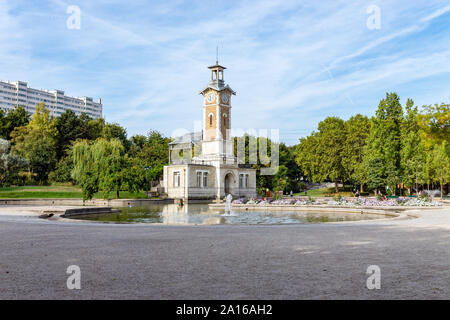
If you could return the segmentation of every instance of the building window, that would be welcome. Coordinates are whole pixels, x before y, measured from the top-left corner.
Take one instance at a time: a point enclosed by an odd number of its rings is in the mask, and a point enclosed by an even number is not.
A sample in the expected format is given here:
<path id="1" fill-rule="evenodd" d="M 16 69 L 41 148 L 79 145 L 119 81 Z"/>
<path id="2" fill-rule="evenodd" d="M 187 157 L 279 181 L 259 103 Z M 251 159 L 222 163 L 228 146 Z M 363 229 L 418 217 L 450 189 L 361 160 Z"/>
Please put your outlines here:
<path id="1" fill-rule="evenodd" d="M 204 171 L 197 171 L 197 187 L 202 188 L 207 188 L 208 184 L 207 182 L 208 178 L 208 172 Z"/>
<path id="2" fill-rule="evenodd" d="M 248 188 L 248 184 L 249 176 L 248 174 L 240 174 L 239 177 L 239 187 L 243 189 L 247 189 Z"/>
<path id="3" fill-rule="evenodd" d="M 173 174 L 174 182 L 173 180 L 174 187 L 179 187 L 180 185 L 180 172 L 176 171 L 178 172 L 174 172 Z"/>
<path id="4" fill-rule="evenodd" d="M 203 172 L 203 183 L 202 187 L 205 188 L 206 188 L 208 184 L 207 181 L 208 176 L 208 172 Z"/>
<path id="5" fill-rule="evenodd" d="M 199 189 L 202 185 L 202 172 L 197 172 L 197 187 L 199 187 Z"/>
<path id="6" fill-rule="evenodd" d="M 209 115 L 209 126 L 211 127 L 213 124 L 213 115 L 211 112 Z"/>

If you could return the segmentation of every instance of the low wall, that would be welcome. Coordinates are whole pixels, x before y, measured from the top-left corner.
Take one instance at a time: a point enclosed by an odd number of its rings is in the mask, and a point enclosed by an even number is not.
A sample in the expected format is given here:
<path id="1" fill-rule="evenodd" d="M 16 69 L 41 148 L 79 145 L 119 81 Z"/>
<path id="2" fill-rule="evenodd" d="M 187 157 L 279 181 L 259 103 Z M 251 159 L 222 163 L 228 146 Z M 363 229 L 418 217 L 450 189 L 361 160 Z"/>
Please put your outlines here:
<path id="1" fill-rule="evenodd" d="M 97 214 L 114 213 L 120 213 L 120 210 L 114 209 L 110 207 L 87 207 L 85 208 L 74 208 L 66 209 L 64 213 L 61 217 L 86 216 L 85 215 Z"/>
<path id="2" fill-rule="evenodd" d="M 57 206 L 103 206 L 122 207 L 131 205 L 136 206 L 143 206 L 151 204 L 169 204 L 174 203 L 174 199 L 113 199 L 109 200 L 99 199 L 94 199 L 83 202 L 83 199 L 58 199 L 0 199 L 0 205 L 28 205 Z"/>
<path id="3" fill-rule="evenodd" d="M 389 210 L 393 213 L 407 210 L 428 209 L 432 209 L 443 208 L 441 207 L 403 207 L 391 206 L 381 207 L 359 206 L 348 206 L 316 205 L 310 205 L 312 206 L 304 205 L 262 205 L 232 204 L 232 210 L 237 211 L 245 211 L 249 210 L 256 211 L 297 211 L 320 212 L 327 212 L 331 211 L 336 212 L 367 213 L 375 213 L 389 215 Z M 225 205 L 223 204 L 210 204 L 209 207 L 216 209 L 224 209 Z"/>

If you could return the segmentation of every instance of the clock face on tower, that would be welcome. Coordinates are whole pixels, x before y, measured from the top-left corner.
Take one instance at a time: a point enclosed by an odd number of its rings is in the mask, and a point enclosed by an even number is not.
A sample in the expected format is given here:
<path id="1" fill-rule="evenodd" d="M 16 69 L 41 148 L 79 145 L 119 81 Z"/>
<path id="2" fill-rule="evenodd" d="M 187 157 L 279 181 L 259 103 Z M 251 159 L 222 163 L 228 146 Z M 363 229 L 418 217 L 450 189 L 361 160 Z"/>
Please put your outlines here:
<path id="1" fill-rule="evenodd" d="M 207 101 L 211 103 L 212 102 L 213 102 L 215 98 L 215 94 L 212 92 L 208 94 L 207 97 Z"/>
<path id="2" fill-rule="evenodd" d="M 221 97 L 222 102 L 224 103 L 228 103 L 229 99 L 228 95 L 226 94 L 222 94 Z"/>

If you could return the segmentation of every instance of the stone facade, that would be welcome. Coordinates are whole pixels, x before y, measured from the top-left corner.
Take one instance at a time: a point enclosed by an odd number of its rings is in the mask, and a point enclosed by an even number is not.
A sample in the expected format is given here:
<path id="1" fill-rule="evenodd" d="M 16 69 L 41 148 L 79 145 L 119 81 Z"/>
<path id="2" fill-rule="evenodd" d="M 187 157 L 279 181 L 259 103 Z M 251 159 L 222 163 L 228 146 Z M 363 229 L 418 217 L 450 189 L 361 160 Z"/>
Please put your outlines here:
<path id="1" fill-rule="evenodd" d="M 256 197 L 256 170 L 239 164 L 233 152 L 233 140 L 229 134 L 231 126 L 231 96 L 236 94 L 229 86 L 224 84 L 223 75 L 224 67 L 217 64 L 208 68 L 211 70 L 211 80 L 207 87 L 200 92 L 203 96 L 203 128 L 202 132 L 188 134 L 177 138 L 169 145 L 169 166 L 164 166 L 163 185 L 169 197 L 177 199 L 181 198 L 186 200 L 193 199 L 197 200 L 204 199 L 223 199 L 227 194 L 231 194 L 234 198 L 241 197 Z"/>

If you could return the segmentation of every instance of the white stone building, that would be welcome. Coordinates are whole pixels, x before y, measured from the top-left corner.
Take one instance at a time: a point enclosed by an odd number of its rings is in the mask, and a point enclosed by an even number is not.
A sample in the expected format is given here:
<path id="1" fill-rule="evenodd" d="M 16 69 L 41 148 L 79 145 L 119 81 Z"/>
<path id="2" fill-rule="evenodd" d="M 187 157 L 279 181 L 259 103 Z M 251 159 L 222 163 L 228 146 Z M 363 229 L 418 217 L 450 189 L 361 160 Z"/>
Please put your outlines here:
<path id="1" fill-rule="evenodd" d="M 66 96 L 62 90 L 55 90 L 51 91 L 34 89 L 29 87 L 26 82 L 19 81 L 15 82 L 6 82 L 0 81 L 0 108 L 6 110 L 11 109 L 18 105 L 24 107 L 29 114 L 33 114 L 37 104 L 44 102 L 48 110 L 49 108 L 51 116 L 58 116 L 63 113 L 68 109 L 72 110 L 78 115 L 84 112 L 90 117 L 94 119 L 102 117 L 102 107 L 101 98 L 98 102 L 94 102 L 92 98 L 86 97 L 77 98 Z"/>
<path id="2" fill-rule="evenodd" d="M 169 166 L 164 166 L 163 185 L 165 190 L 170 198 L 179 198 L 187 200 L 194 199 L 223 199 L 227 194 L 231 194 L 234 198 L 241 197 L 256 197 L 256 170 L 247 165 L 239 164 L 233 152 L 233 140 L 230 134 L 231 122 L 231 98 L 235 93 L 224 81 L 223 72 L 225 68 L 217 63 L 209 68 L 211 72 L 211 79 L 207 87 L 200 92 L 203 97 L 203 132 L 192 133 L 175 139 L 169 146 Z"/>

